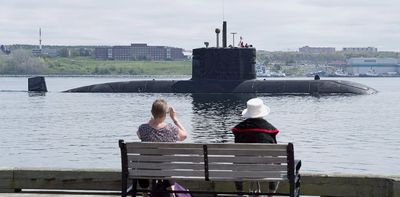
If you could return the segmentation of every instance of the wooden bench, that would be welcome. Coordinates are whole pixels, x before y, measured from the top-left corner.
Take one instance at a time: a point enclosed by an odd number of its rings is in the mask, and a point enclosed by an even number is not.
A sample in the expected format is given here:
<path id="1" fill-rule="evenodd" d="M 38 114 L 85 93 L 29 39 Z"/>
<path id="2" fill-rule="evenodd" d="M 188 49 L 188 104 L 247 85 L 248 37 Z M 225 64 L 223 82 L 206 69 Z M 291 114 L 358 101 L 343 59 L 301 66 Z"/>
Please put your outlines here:
<path id="1" fill-rule="evenodd" d="M 221 143 L 217 144 L 173 143 L 125 142 L 120 139 L 119 144 L 121 151 L 122 177 L 122 196 L 129 194 L 135 197 L 137 192 L 148 192 L 148 189 L 139 189 L 137 185 L 137 179 L 176 180 L 181 183 L 179 180 L 222 181 L 258 181 L 262 182 L 279 181 L 288 181 L 290 190 L 286 193 L 276 193 L 276 195 L 282 195 L 294 197 L 299 196 L 300 182 L 299 170 L 301 165 L 301 161 L 294 161 L 294 155 L 293 144 L 252 144 L 248 143 L 226 144 Z M 206 191 L 191 191 L 188 193 L 213 194 L 255 194 L 250 192 Z M 130 179 L 133 182 L 128 189 L 128 183 Z M 271 193 L 259 193 L 259 195 L 267 195 Z"/>

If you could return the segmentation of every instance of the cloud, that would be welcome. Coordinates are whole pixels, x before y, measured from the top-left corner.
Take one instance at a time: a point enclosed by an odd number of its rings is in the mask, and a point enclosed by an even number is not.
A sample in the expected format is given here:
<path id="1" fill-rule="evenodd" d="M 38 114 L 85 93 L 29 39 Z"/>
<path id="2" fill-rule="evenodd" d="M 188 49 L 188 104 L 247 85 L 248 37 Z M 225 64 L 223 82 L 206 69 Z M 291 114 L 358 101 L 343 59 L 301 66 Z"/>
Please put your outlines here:
<path id="1" fill-rule="evenodd" d="M 328 46 L 341 48 L 347 46 L 377 46 L 383 50 L 399 50 L 400 35 L 399 36 L 400 1 L 390 0 L 373 1 L 357 0 L 332 0 L 328 1 L 314 0 L 218 0 L 173 0 L 169 1 L 157 0 L 148 0 L 144 1 L 134 0 L 101 1 L 95 0 L 43 0 L 39 1 L 29 0 L 0 0 L 0 43 L 10 44 L 19 43 L 34 44 L 38 42 L 38 29 L 42 26 L 43 36 L 43 42 L 47 44 L 82 45 L 127 45 L 133 42 L 148 43 L 152 45 L 164 45 L 181 47 L 190 49 L 202 46 L 204 41 L 208 41 L 215 46 L 214 28 L 221 28 L 223 16 L 228 22 L 228 32 L 236 32 L 244 37 L 246 41 L 260 49 L 275 50 L 296 49 L 305 45 Z"/>

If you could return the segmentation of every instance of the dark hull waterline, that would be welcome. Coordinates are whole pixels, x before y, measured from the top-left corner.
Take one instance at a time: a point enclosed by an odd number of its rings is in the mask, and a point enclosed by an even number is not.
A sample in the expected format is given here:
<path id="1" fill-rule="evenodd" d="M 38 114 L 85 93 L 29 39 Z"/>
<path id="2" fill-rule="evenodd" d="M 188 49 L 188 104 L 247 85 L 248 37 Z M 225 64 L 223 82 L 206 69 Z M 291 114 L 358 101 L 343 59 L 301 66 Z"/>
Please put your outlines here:
<path id="1" fill-rule="evenodd" d="M 306 94 L 349 94 L 365 95 L 377 93 L 377 91 L 367 86 L 357 83 L 340 80 L 244 80 L 246 81 L 228 80 L 223 81 L 217 80 L 182 80 L 178 81 L 174 80 L 145 80 L 141 81 L 135 81 L 117 82 L 98 84 L 76 88 L 65 91 L 66 92 L 87 92 L 110 93 L 185 93 L 256 93 L 297 95 Z"/>

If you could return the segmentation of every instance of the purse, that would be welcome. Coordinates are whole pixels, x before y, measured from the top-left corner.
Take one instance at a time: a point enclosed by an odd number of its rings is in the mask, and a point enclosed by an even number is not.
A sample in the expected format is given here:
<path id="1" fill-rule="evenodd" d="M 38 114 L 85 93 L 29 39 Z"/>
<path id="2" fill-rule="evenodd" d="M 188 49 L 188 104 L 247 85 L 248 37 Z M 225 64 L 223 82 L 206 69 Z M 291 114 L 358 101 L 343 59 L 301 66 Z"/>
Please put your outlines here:
<path id="1" fill-rule="evenodd" d="M 172 191 L 189 191 L 189 190 L 185 188 L 181 185 L 176 182 L 171 186 Z M 189 193 L 174 193 L 173 196 L 178 197 L 194 197 Z"/>

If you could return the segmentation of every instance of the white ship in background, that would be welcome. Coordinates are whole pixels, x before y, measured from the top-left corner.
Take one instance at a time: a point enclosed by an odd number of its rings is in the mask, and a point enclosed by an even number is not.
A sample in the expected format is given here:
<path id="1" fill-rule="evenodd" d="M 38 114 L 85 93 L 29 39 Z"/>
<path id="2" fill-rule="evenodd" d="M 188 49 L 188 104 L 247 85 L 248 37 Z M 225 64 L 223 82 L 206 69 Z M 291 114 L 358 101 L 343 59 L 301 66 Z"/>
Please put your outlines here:
<path id="1" fill-rule="evenodd" d="M 256 64 L 256 73 L 257 77 L 286 77 L 286 74 L 281 71 L 277 72 L 270 71 L 267 67 L 259 64 Z"/>

